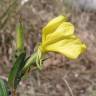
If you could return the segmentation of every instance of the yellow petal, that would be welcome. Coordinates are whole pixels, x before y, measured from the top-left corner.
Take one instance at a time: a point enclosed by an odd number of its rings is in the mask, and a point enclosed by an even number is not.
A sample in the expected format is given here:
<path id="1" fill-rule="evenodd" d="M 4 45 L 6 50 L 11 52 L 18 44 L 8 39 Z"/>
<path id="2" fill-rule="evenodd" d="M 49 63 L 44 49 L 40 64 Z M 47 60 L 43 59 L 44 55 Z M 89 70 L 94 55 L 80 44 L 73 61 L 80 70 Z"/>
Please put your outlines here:
<path id="1" fill-rule="evenodd" d="M 54 43 L 58 41 L 59 40 L 61 40 L 73 34 L 74 32 L 74 27 L 72 23 L 68 22 L 64 22 L 62 23 L 61 23 L 57 29 L 53 32 L 47 35 L 46 38 L 45 43 L 48 44 Z"/>
<path id="2" fill-rule="evenodd" d="M 62 54 L 69 58 L 70 59 L 76 59 L 81 53 L 85 51 L 86 47 L 85 44 L 84 44 L 79 40 L 81 39 L 76 38 L 78 37 L 72 36 L 69 38 L 69 37 L 65 39 L 61 40 L 58 41 L 58 42 L 48 45 L 44 47 L 46 49 L 44 49 L 46 52 L 51 51 L 57 52 Z"/>
<path id="3" fill-rule="evenodd" d="M 52 20 L 44 27 L 42 31 L 43 33 L 42 32 L 43 37 L 42 35 L 42 41 L 46 40 L 46 36 L 51 33 L 55 31 L 56 29 L 62 22 L 67 21 L 67 18 L 64 16 L 61 15 L 57 17 Z"/>

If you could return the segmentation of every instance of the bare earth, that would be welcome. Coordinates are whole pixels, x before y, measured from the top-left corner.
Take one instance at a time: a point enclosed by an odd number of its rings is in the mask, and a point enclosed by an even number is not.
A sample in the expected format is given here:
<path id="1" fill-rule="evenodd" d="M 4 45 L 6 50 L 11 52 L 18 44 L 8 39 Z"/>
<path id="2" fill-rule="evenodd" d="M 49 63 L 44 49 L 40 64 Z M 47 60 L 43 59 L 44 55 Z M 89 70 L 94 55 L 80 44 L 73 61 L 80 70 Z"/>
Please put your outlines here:
<path id="1" fill-rule="evenodd" d="M 41 40 L 41 30 L 43 26 L 47 23 L 47 21 L 51 20 L 52 18 L 62 14 L 68 16 L 69 20 L 75 25 L 75 32 L 82 40 L 88 46 L 86 52 L 76 60 L 72 61 L 70 61 L 64 57 L 58 54 L 52 53 L 48 53 L 51 57 L 44 62 L 44 68 L 42 71 L 36 70 L 31 71 L 28 76 L 25 77 L 23 82 L 20 83 L 22 83 L 18 88 L 18 95 L 21 96 L 71 96 L 73 93 L 73 96 L 96 96 L 96 37 L 96 12 L 90 12 L 71 10 L 72 9 L 66 7 L 62 1 L 63 0 L 57 1 L 59 0 L 29 0 L 27 3 L 21 6 L 19 1 L 18 7 L 11 12 L 13 12 L 10 16 L 10 18 L 5 26 L 0 32 L 0 75 L 4 76 L 8 76 L 8 72 L 9 72 L 12 65 L 11 60 L 15 45 L 15 30 L 16 24 L 20 15 L 22 16 L 24 25 L 25 25 L 25 37 L 27 53 L 28 55 L 33 52 L 33 49 L 37 42 Z M 0 4 L 0 11 L 5 10 L 9 4 L 7 3 L 3 3 L 7 5 L 6 6 L 2 8 Z M 5 2 L 11 1 L 13 0 L 5 0 Z M 71 91 L 73 92 L 71 94 L 70 90 Z M 2 13 L 0 13 L 1 17 Z"/>

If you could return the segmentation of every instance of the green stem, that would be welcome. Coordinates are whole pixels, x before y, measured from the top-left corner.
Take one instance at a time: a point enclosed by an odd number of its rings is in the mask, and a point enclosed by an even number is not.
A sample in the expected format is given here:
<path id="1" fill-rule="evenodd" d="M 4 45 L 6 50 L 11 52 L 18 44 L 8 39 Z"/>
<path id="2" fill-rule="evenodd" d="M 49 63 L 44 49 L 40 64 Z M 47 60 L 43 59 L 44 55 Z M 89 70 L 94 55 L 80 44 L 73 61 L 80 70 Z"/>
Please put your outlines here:
<path id="1" fill-rule="evenodd" d="M 24 72 L 29 69 L 32 65 L 33 64 L 37 63 L 36 62 L 36 58 L 37 54 L 36 52 L 31 55 L 31 56 L 27 61 L 22 71 L 23 72 Z"/>
<path id="2" fill-rule="evenodd" d="M 16 38 L 17 48 L 17 50 L 24 50 L 24 28 L 22 22 L 21 24 L 21 20 L 17 27 L 17 31 L 16 29 L 17 33 L 16 36 L 17 34 Z"/>

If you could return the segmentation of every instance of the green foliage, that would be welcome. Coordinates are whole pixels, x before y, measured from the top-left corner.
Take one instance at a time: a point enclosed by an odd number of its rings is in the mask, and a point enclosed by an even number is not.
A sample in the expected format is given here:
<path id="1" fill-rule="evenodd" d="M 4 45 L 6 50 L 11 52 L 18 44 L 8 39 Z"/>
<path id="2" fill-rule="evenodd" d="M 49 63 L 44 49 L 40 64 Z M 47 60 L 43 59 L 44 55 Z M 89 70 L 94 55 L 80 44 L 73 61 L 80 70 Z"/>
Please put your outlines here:
<path id="1" fill-rule="evenodd" d="M 0 96 L 8 96 L 8 92 L 7 87 L 5 83 L 1 78 L 0 81 Z"/>
<path id="2" fill-rule="evenodd" d="M 22 22 L 21 24 L 21 20 L 20 22 L 17 26 L 16 31 L 17 32 L 16 41 L 17 45 L 16 43 L 17 47 L 17 50 L 23 51 L 24 49 L 24 28 Z"/>
<path id="3" fill-rule="evenodd" d="M 13 66 L 9 74 L 8 81 L 9 84 L 12 89 L 16 89 L 18 84 L 19 84 L 20 81 L 22 77 L 25 73 L 25 71 L 22 71 L 24 66 L 25 66 L 27 58 L 26 60 L 26 53 L 24 49 L 24 28 L 21 22 L 21 20 L 17 26 L 17 31 L 16 29 L 17 33 L 16 42 L 17 46 L 16 47 L 16 51 L 14 55 L 18 56 L 14 59 L 13 57 L 14 61 L 13 62 Z"/>
<path id="4" fill-rule="evenodd" d="M 12 68 L 10 73 L 9 76 L 8 80 L 9 84 L 12 88 L 16 89 L 18 84 L 21 79 L 22 75 L 22 68 L 23 68 L 25 64 L 25 61 L 26 53 L 25 52 L 21 53 L 17 58 L 16 61 L 13 66 L 13 68 Z"/>
<path id="5" fill-rule="evenodd" d="M 21 18 L 19 24 L 17 25 L 16 32 L 17 33 L 16 40 L 16 51 L 14 55 L 18 56 L 14 59 L 15 58 L 11 58 L 15 61 L 13 61 L 13 66 L 9 74 L 8 81 L 9 85 L 12 89 L 12 96 L 16 96 L 16 89 L 23 76 L 29 71 L 31 67 L 35 67 L 39 69 L 40 70 L 42 69 L 43 61 L 43 57 L 46 53 L 51 51 L 61 53 L 67 57 L 74 59 L 78 57 L 86 48 L 85 44 L 82 43 L 74 34 L 74 27 L 69 21 L 69 23 L 64 19 L 67 19 L 63 16 L 58 16 L 60 17 L 56 18 L 50 22 L 43 28 L 42 37 L 42 41 L 37 47 L 33 54 L 31 55 L 27 58 L 26 55 L 26 51 L 24 49 L 24 27 L 22 23 Z M 0 21 L 0 28 L 3 28 L 4 25 L 7 21 L 9 17 L 10 7 L 12 7 L 16 2 L 16 0 L 14 0 L 13 4 L 9 6 L 8 10 L 1 16 Z M 0 96 L 8 96 L 8 92 L 5 84 L 0 78 Z M 3 22 L 2 19 L 2 18 L 4 18 Z M 72 41 L 73 39 L 73 43 Z"/>

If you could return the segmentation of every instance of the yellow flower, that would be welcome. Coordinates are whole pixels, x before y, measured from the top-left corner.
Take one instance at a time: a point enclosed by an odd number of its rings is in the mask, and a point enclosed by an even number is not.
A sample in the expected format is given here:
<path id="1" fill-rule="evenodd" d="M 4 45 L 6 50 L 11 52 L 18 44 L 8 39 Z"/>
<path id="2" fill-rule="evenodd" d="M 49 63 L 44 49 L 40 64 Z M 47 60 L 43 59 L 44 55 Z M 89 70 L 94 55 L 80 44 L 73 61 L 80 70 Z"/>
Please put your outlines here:
<path id="1" fill-rule="evenodd" d="M 62 16 L 59 16 L 49 22 L 43 29 L 42 32 L 42 41 L 40 45 L 38 46 L 40 47 L 37 47 L 34 53 L 34 55 L 33 53 L 27 61 L 26 64 L 23 69 L 24 72 L 26 72 L 26 70 L 30 70 L 29 69 L 32 64 L 36 64 L 36 66 L 38 69 L 42 69 L 43 58 L 43 54 L 45 54 L 47 52 L 56 52 L 60 53 L 64 55 L 70 59 L 76 59 L 79 55 L 85 51 L 86 47 L 87 46 L 83 43 L 81 41 L 78 37 L 75 36 L 74 31 L 74 27 L 72 23 L 68 22 L 66 17 Z"/>
<path id="2" fill-rule="evenodd" d="M 86 45 L 82 43 L 80 39 L 79 38 L 75 36 L 74 31 L 74 27 L 72 23 L 68 22 L 66 17 L 62 16 L 59 16 L 57 17 L 52 20 L 43 28 L 42 33 L 42 44 L 41 42 L 39 49 L 40 47 L 41 52 L 45 53 L 46 52 L 56 52 L 60 53 L 64 55 L 70 59 L 76 59 L 81 53 L 85 51 L 86 47 Z"/>

